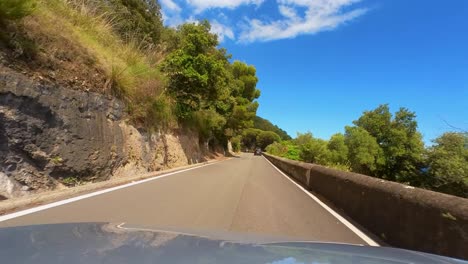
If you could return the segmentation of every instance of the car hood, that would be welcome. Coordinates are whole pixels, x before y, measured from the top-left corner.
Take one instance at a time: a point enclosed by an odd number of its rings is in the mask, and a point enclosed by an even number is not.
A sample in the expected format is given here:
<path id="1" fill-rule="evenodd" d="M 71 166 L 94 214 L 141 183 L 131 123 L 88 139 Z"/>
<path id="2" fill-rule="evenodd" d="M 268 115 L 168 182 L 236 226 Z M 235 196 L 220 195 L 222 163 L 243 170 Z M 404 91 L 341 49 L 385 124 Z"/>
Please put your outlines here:
<path id="1" fill-rule="evenodd" d="M 64 263 L 68 264 L 79 263 L 130 263 L 134 264 L 143 263 L 264 263 L 280 264 L 311 263 L 317 264 L 334 263 L 421 263 L 427 264 L 436 263 L 468 263 L 468 262 L 434 255 L 392 248 L 363 246 L 342 244 L 304 242 L 260 243 L 226 241 L 191 235 L 172 232 L 165 232 L 127 227 L 123 224 L 95 223 L 80 223 L 78 224 L 62 224 L 4 228 L 0 228 L 0 260 L 4 263 L 28 263 L 41 264 Z"/>

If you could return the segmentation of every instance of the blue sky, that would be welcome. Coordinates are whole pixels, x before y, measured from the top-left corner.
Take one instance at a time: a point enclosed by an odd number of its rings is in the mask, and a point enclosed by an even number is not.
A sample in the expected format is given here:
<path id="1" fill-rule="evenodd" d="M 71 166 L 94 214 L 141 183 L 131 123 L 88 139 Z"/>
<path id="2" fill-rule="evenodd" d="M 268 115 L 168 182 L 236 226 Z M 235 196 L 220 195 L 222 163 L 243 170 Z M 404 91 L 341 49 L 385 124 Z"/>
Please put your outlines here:
<path id="1" fill-rule="evenodd" d="M 468 131 L 468 0 L 437 1 L 425 0 L 195 0 L 160 0 L 166 24 L 172 26 L 185 22 L 206 18 L 211 21 L 213 30 L 234 58 L 256 66 L 259 79 L 258 88 L 262 90 L 258 115 L 268 119 L 294 136 L 299 132 L 311 131 L 315 136 L 326 139 L 336 132 L 341 132 L 365 111 L 387 102 L 393 112 L 404 106 L 416 112 L 420 130 L 426 143 L 448 130 L 453 130 L 445 122 Z"/>

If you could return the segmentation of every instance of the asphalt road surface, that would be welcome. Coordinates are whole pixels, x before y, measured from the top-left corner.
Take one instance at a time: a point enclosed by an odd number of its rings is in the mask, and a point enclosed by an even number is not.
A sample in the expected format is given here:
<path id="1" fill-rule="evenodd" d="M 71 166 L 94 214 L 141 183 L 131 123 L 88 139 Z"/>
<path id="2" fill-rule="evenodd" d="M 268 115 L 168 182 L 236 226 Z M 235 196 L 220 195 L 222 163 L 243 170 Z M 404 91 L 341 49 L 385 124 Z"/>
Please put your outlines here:
<path id="1" fill-rule="evenodd" d="M 77 222 L 102 222 L 125 223 L 125 226 L 132 227 L 179 231 L 200 234 L 220 234 L 224 233 L 274 238 L 286 240 L 319 241 L 359 244 L 368 244 L 359 236 L 287 178 L 276 170 L 264 157 L 250 154 L 243 154 L 239 157 L 182 172 L 70 203 L 0 222 L 0 227 L 37 224 Z"/>

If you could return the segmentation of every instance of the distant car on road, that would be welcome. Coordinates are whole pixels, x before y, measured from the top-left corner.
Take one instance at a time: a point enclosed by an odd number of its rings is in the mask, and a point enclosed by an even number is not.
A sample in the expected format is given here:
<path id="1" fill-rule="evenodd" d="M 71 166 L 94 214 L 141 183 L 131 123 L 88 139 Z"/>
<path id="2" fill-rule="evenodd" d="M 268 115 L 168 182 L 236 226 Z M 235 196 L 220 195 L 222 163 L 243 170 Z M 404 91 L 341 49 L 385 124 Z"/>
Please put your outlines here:
<path id="1" fill-rule="evenodd" d="M 256 155 L 261 156 L 262 154 L 262 150 L 260 148 L 256 148 L 255 152 L 254 150 L 254 155 Z"/>

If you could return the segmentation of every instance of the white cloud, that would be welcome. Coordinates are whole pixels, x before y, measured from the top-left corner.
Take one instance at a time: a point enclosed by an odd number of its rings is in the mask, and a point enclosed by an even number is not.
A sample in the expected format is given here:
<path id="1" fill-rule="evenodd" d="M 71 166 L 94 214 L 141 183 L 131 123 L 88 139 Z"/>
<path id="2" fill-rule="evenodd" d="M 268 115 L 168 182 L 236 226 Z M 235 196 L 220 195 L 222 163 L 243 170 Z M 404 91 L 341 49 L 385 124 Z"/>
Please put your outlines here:
<path id="1" fill-rule="evenodd" d="M 216 20 L 212 20 L 214 21 L 210 21 L 211 27 L 211 32 L 218 35 L 218 39 L 221 43 L 222 42 L 227 38 L 234 40 L 235 36 L 233 30 L 229 27 L 220 23 Z"/>
<path id="2" fill-rule="evenodd" d="M 296 10 L 294 8 L 286 6 L 287 5 L 279 5 L 278 8 L 281 15 L 292 20 L 297 20 L 298 18 L 298 16 Z"/>
<path id="3" fill-rule="evenodd" d="M 196 12 L 201 12 L 208 9 L 219 8 L 235 9 L 236 8 L 242 5 L 257 5 L 257 6 L 261 5 L 264 1 L 265 0 L 186 0 L 188 4 L 189 4 L 196 8 Z"/>
<path id="4" fill-rule="evenodd" d="M 218 16 L 222 21 L 226 21 L 229 20 L 225 13 L 221 12 L 220 13 L 219 11 Z"/>
<path id="5" fill-rule="evenodd" d="M 353 5 L 363 0 L 160 0 L 164 22 L 169 26 L 177 26 L 183 23 L 205 18 L 205 14 L 210 14 L 210 12 L 204 12 L 213 9 L 225 9 L 210 17 L 206 17 L 211 21 L 212 27 L 212 32 L 218 35 L 221 43 L 226 39 L 236 40 L 240 42 L 247 43 L 259 41 L 268 41 L 282 39 L 293 38 L 300 35 L 311 34 L 333 29 L 366 13 L 368 9 L 356 7 Z M 250 18 L 246 18 L 241 22 L 234 25 L 231 19 L 228 15 L 235 9 L 243 5 L 255 6 L 258 8 L 266 1 L 276 2 L 278 10 L 279 18 L 275 20 L 269 20 L 270 14 L 259 14 L 255 17 Z M 261 12 L 262 8 L 256 10 Z"/>
<path id="6" fill-rule="evenodd" d="M 162 6 L 163 9 L 166 10 L 174 12 L 180 12 L 181 10 L 181 8 L 172 0 L 160 0 L 160 2 Z"/>
<path id="7" fill-rule="evenodd" d="M 165 25 L 172 27 L 175 27 L 185 22 L 187 21 L 181 17 L 180 13 L 174 13 L 166 12 L 162 11 L 162 17 Z"/>
<path id="8" fill-rule="evenodd" d="M 358 8 L 348 11 L 343 11 L 344 8 L 361 0 L 277 0 L 278 8 L 282 18 L 278 20 L 267 22 L 256 19 L 247 19 L 247 24 L 240 34 L 239 40 L 243 42 L 266 41 L 279 39 L 292 38 L 304 34 L 313 34 L 321 31 L 333 29 L 344 23 L 362 15 L 368 11 L 363 8 Z M 300 16 L 297 12 L 301 9 L 305 9 L 304 15 Z"/>
<path id="9" fill-rule="evenodd" d="M 160 0 L 162 17 L 165 24 L 169 26 L 176 26 L 181 24 L 185 22 L 185 19 L 183 19 L 181 14 L 182 10 L 180 6 L 175 2 L 172 0 Z"/>

